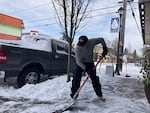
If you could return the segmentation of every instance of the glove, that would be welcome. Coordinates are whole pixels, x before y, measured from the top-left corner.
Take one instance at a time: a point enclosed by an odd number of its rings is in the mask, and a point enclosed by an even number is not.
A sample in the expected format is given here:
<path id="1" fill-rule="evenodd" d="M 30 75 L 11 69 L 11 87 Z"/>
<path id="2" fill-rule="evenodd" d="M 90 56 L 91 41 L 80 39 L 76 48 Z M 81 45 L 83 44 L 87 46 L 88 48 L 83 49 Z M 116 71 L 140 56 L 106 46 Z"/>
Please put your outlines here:
<path id="1" fill-rule="evenodd" d="M 108 51 L 107 47 L 105 46 L 104 45 L 103 50 L 102 57 L 105 57 L 107 55 Z"/>

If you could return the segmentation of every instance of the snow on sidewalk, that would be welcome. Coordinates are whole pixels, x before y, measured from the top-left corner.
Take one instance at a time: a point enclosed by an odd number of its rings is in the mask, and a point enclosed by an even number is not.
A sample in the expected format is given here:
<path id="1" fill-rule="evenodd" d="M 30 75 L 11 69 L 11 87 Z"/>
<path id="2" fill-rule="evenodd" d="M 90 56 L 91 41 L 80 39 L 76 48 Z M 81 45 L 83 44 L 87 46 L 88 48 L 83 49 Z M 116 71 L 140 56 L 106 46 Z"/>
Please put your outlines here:
<path id="1" fill-rule="evenodd" d="M 131 77 L 127 78 L 124 75 L 124 69 L 120 76 L 115 75 L 115 77 L 105 75 L 105 69 L 106 65 L 102 64 L 97 70 L 97 74 L 100 78 L 100 79 L 102 86 L 103 93 L 106 98 L 106 102 L 102 102 L 98 100 L 97 96 L 96 96 L 91 83 L 91 79 L 90 81 L 89 79 L 81 91 L 79 97 L 78 96 L 78 101 L 73 111 L 67 111 L 63 113 L 149 113 L 150 109 L 150 106 L 147 101 L 144 93 L 143 86 L 142 82 L 138 83 L 137 76 L 138 74 L 139 76 L 140 67 L 134 66 L 133 64 L 129 64 L 130 67 L 128 71 L 129 75 L 131 72 Z M 50 113 L 60 108 L 62 108 L 67 105 L 71 100 L 69 96 L 70 92 L 71 82 L 67 83 L 66 80 L 66 75 L 65 75 L 34 85 L 26 85 L 20 89 L 16 89 L 12 87 L 8 87 L 0 86 L 0 92 L 1 90 L 0 97 L 0 113 Z M 83 80 L 86 78 L 84 77 L 81 79 Z"/>

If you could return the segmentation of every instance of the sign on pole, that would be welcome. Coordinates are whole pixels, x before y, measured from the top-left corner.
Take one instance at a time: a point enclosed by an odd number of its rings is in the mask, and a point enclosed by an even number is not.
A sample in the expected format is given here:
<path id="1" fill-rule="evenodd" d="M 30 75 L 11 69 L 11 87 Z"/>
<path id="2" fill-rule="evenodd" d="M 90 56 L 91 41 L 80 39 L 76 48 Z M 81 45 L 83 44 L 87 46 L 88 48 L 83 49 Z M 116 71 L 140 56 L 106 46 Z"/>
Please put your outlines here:
<path id="1" fill-rule="evenodd" d="M 111 21 L 111 25 L 110 32 L 114 33 L 119 32 L 119 17 L 115 17 L 117 18 L 112 18 Z"/>

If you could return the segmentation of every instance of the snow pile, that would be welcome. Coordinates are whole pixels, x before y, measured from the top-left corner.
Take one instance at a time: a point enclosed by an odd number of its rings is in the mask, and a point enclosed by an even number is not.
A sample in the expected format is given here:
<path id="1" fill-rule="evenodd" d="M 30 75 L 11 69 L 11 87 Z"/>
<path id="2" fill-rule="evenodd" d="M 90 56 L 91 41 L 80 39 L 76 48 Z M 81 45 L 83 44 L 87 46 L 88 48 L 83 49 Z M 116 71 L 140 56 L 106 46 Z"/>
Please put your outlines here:
<path id="1" fill-rule="evenodd" d="M 38 36 L 34 35 L 36 36 L 32 35 L 34 36 L 30 35 L 25 36 L 27 35 L 23 36 L 22 37 L 21 43 L 22 47 L 29 48 L 33 49 L 46 51 L 51 52 L 52 51 L 51 44 L 51 38 L 47 39 L 49 38 L 45 38 Z"/>
<path id="2" fill-rule="evenodd" d="M 123 71 L 120 76 L 116 75 L 114 77 L 106 75 L 105 76 L 105 72 L 106 64 L 101 64 L 101 66 L 97 68 L 97 74 L 100 78 L 104 95 L 106 98 L 106 102 L 103 102 L 99 101 L 92 87 L 91 80 L 88 80 L 87 82 L 81 91 L 78 100 L 77 104 L 75 105 L 75 109 L 72 111 L 67 111 L 63 113 L 120 113 L 149 113 L 150 109 L 150 106 L 147 101 L 144 93 L 143 88 L 142 82 L 140 83 L 137 82 L 137 76 L 139 73 L 140 69 L 141 68 L 132 64 L 128 64 L 128 74 L 132 76 L 128 78 L 125 77 L 125 71 L 123 67 Z M 6 112 L 11 113 L 50 113 L 66 106 L 71 102 L 71 99 L 69 95 L 70 93 L 71 82 L 67 83 L 66 80 L 66 75 L 62 75 L 62 76 L 34 85 L 28 84 L 23 87 L 19 89 L 16 89 L 12 87 L 0 86 L 0 101 L 1 103 L 0 108 L 0 112 L 2 113 Z M 83 80 L 86 78 L 84 77 L 81 79 Z"/>
<path id="3" fill-rule="evenodd" d="M 69 88 L 70 89 L 68 85 L 65 80 L 66 77 L 64 75 L 63 78 L 59 79 L 61 78 L 56 78 L 53 80 L 48 80 L 39 84 L 33 85 L 30 84 L 26 85 L 23 87 L 17 90 L 15 94 L 16 95 L 19 97 L 23 97 L 35 99 L 39 98 L 37 99 L 41 100 L 54 100 L 58 98 L 62 98 L 68 96 L 69 92 Z M 59 90 L 59 94 L 58 92 Z"/>
<path id="4" fill-rule="evenodd" d="M 24 37 L 23 35 L 21 40 L 0 40 L 0 43 L 3 44 L 16 47 L 25 48 L 37 50 L 46 51 L 50 52 L 52 51 L 51 44 L 51 38 L 40 37 L 40 36 L 25 35 Z"/>

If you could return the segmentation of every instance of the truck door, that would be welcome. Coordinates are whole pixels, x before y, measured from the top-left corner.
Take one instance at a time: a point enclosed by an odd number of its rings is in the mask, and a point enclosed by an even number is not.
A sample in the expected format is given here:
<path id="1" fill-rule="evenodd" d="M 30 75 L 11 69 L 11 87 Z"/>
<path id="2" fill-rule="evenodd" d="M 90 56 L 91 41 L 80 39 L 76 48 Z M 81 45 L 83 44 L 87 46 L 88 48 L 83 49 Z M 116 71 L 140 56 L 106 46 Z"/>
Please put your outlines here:
<path id="1" fill-rule="evenodd" d="M 54 65 L 53 65 L 55 69 L 56 72 L 59 73 L 66 73 L 67 71 L 67 66 L 68 62 L 67 64 L 68 60 L 68 44 L 60 41 L 53 40 L 53 44 L 54 56 L 54 62 L 53 60 L 54 64 L 53 62 Z"/>

